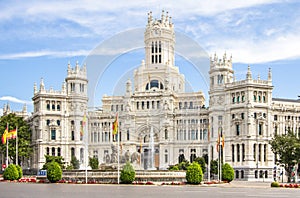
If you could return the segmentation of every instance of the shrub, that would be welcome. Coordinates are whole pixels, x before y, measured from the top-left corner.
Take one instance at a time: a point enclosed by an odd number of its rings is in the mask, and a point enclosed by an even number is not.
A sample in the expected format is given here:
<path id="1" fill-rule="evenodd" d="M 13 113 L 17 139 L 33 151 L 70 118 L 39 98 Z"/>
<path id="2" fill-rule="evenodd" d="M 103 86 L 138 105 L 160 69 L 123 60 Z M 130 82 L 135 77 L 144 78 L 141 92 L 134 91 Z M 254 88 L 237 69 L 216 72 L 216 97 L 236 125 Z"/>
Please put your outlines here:
<path id="1" fill-rule="evenodd" d="M 127 161 L 123 168 L 121 172 L 120 178 L 122 183 L 127 184 L 131 184 L 135 179 L 135 171 L 132 165 L 128 162 Z"/>
<path id="2" fill-rule="evenodd" d="M 205 158 L 203 157 L 197 157 L 197 159 L 196 157 L 194 161 L 196 161 L 201 167 L 203 174 L 206 172 L 206 165 Z"/>
<path id="3" fill-rule="evenodd" d="M 184 161 L 178 164 L 179 171 L 180 170 L 187 170 L 188 166 L 190 165 L 189 161 L 185 160 Z"/>
<path id="4" fill-rule="evenodd" d="M 277 182 L 272 182 L 271 185 L 271 187 L 280 187 L 279 183 Z"/>
<path id="5" fill-rule="evenodd" d="M 203 175 L 201 167 L 197 162 L 193 162 L 187 169 L 186 173 L 186 177 L 187 183 L 192 184 L 198 184 L 202 181 Z"/>
<path id="6" fill-rule="evenodd" d="M 47 174 L 47 179 L 52 183 L 54 183 L 60 180 L 61 178 L 62 180 L 62 171 L 60 166 L 57 162 L 51 161 L 53 162 L 48 163 Z"/>
<path id="7" fill-rule="evenodd" d="M 72 169 L 79 169 L 80 166 L 79 161 L 75 156 L 72 156 L 71 159 L 70 164 L 71 162 Z"/>
<path id="8" fill-rule="evenodd" d="M 178 165 L 173 165 L 175 166 L 172 166 L 168 169 L 171 170 L 175 170 L 173 171 L 179 170 Z"/>
<path id="9" fill-rule="evenodd" d="M 18 175 L 19 173 L 18 179 L 21 179 L 23 176 L 23 172 L 21 166 L 17 165 L 16 164 L 17 171 L 18 169 Z"/>
<path id="10" fill-rule="evenodd" d="M 222 180 L 225 181 L 231 182 L 234 178 L 234 169 L 227 163 L 225 163 L 222 167 Z"/>
<path id="11" fill-rule="evenodd" d="M 98 158 L 92 157 L 94 158 L 89 158 L 89 164 L 92 169 L 95 170 L 99 168 L 99 163 Z"/>
<path id="12" fill-rule="evenodd" d="M 19 179 L 19 174 L 18 170 L 14 164 L 10 164 L 4 171 L 3 176 L 4 180 L 15 180 Z"/>

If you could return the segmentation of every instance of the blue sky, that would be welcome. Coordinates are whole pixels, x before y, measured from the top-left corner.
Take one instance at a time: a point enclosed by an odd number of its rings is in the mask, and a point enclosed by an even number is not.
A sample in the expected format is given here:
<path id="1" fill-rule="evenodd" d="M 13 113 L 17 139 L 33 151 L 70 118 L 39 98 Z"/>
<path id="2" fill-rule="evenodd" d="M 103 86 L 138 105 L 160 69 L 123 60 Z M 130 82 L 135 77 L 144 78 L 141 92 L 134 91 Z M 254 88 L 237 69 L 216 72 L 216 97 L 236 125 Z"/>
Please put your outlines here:
<path id="1" fill-rule="evenodd" d="M 160 18 L 162 8 L 170 13 L 176 31 L 191 38 L 211 56 L 216 52 L 220 58 L 226 52 L 228 56 L 233 55 L 234 68 L 237 81 L 245 78 L 247 66 L 250 64 L 254 79 L 259 75 L 266 80 L 269 67 L 273 71 L 273 97 L 296 99 L 299 93 L 298 81 L 300 72 L 300 19 L 300 3 L 296 0 L 249 0 L 245 1 L 227 0 L 187 1 L 179 0 L 175 2 L 154 0 L 148 1 L 78 1 L 28 1 L 1 1 L 0 24 L 0 66 L 1 70 L 0 87 L 0 107 L 9 102 L 12 110 L 20 110 L 24 103 L 28 104 L 28 109 L 32 111 L 33 84 L 43 78 L 47 89 L 53 88 L 59 91 L 66 75 L 68 61 L 74 66 L 77 60 L 82 65 L 87 59 L 88 55 L 100 45 L 116 35 L 134 29 L 145 28 L 148 12 L 152 10 L 154 18 Z M 138 66 L 143 58 L 143 49 L 137 49 L 123 54 L 111 63 L 114 68 L 125 67 L 125 74 L 118 73 L 127 79 L 131 77 L 134 67 Z M 99 82 L 95 96 L 95 106 L 101 105 L 101 96 L 105 93 L 111 96 L 121 82 L 116 71 L 116 77 L 112 78 L 103 77 Z M 201 90 L 207 95 L 207 87 L 188 69 L 190 62 L 184 61 L 185 57 L 177 56 L 176 63 L 195 91 Z M 142 35 L 136 39 L 142 38 Z"/>

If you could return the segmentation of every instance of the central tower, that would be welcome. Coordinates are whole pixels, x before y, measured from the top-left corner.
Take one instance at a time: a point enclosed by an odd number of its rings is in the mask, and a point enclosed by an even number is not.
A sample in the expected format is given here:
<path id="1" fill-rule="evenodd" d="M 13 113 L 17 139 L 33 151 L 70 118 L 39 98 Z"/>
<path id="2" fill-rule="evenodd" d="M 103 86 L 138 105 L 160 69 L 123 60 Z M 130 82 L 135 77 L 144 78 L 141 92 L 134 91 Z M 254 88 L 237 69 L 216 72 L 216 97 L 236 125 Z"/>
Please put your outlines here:
<path id="1" fill-rule="evenodd" d="M 168 91 L 180 93 L 184 93 L 185 87 L 184 82 L 185 84 L 184 76 L 179 73 L 178 67 L 175 67 L 175 37 L 174 26 L 167 12 L 162 11 L 161 18 L 159 19 L 153 19 L 152 12 L 148 12 L 148 20 L 145 31 L 144 35 L 145 51 L 145 62 L 143 59 L 141 66 L 136 70 L 134 74 L 135 82 L 135 92 L 154 92 L 152 91 L 160 92 L 164 92 Z"/>
<path id="2" fill-rule="evenodd" d="M 150 66 L 154 66 L 174 65 L 174 51 L 175 39 L 174 26 L 171 21 L 171 17 L 169 17 L 167 11 L 166 16 L 163 10 L 162 12 L 160 21 L 152 18 L 152 12 L 148 12 L 148 22 L 146 27 L 145 36 L 145 52 L 146 64 Z"/>

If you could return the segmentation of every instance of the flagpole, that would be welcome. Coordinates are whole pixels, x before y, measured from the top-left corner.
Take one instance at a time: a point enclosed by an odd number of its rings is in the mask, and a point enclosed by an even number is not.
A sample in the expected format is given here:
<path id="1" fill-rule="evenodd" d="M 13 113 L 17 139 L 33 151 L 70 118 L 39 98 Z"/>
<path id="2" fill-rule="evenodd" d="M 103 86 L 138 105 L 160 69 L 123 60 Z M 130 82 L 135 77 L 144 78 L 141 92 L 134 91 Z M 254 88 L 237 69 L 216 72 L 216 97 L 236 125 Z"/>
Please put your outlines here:
<path id="1" fill-rule="evenodd" d="M 210 152 L 211 154 L 210 149 L 210 135 L 211 137 L 210 130 L 210 125 L 208 125 L 208 150 L 207 148 L 208 156 L 207 154 L 208 158 L 207 157 L 208 161 L 208 169 L 207 167 L 208 173 L 207 172 L 208 179 L 207 177 L 209 183 L 210 181 Z"/>
<path id="2" fill-rule="evenodd" d="M 16 165 L 18 165 L 18 126 L 16 126 Z"/>
<path id="3" fill-rule="evenodd" d="M 120 137 L 118 136 L 120 136 L 119 132 L 119 128 L 118 124 L 120 123 L 117 123 L 117 131 L 118 137 L 117 135 L 118 139 L 117 141 L 118 146 L 116 147 L 118 148 L 117 152 L 118 150 L 117 155 L 118 167 L 117 171 L 118 169 L 117 173 L 118 171 L 118 176 L 117 180 L 118 184 L 121 182 L 119 181 L 120 179 L 120 161 L 119 163 L 120 159 L 119 157 L 120 153 L 119 154 L 120 147 L 119 149 L 120 145 L 119 146 L 120 142 Z M 116 121 L 118 122 L 118 117 Z"/>
<path id="4" fill-rule="evenodd" d="M 88 142 L 87 144 L 88 140 L 88 131 L 86 131 L 85 132 L 87 126 L 88 126 L 85 122 L 84 128 L 83 126 L 83 130 L 85 135 L 85 182 L 87 185 L 87 175 L 88 159 Z M 84 116 L 85 118 L 84 117 L 85 121 L 86 122 L 87 122 L 86 119 L 86 112 Z"/>
<path id="5" fill-rule="evenodd" d="M 6 141 L 6 167 L 8 167 L 8 141 L 7 137 L 9 125 L 7 122 L 7 133 L 5 137 Z"/>

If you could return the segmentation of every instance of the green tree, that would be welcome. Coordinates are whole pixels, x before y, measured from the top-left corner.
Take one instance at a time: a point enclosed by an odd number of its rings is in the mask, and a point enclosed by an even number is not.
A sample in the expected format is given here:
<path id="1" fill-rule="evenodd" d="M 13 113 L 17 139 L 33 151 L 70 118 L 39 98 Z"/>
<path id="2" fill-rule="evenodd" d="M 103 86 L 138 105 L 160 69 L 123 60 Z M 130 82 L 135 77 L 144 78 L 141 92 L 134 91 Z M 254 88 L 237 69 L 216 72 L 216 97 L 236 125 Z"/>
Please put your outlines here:
<path id="1" fill-rule="evenodd" d="M 135 171 L 133 167 L 130 163 L 130 162 L 127 161 L 122 170 L 120 175 L 120 179 L 122 183 L 127 184 L 131 184 L 135 179 Z"/>
<path id="2" fill-rule="evenodd" d="M 206 167 L 205 158 L 203 157 L 197 157 L 197 159 L 196 157 L 194 161 L 198 163 L 201 167 L 203 174 L 206 172 Z"/>
<path id="3" fill-rule="evenodd" d="M 4 180 L 15 180 L 19 179 L 19 173 L 17 168 L 16 165 L 12 164 L 10 164 L 4 171 L 3 176 Z"/>
<path id="4" fill-rule="evenodd" d="M 188 166 L 186 173 L 186 179 L 189 184 L 198 184 L 202 181 L 203 175 L 201 167 L 197 162 L 194 162 Z"/>
<path id="5" fill-rule="evenodd" d="M 94 158 L 89 158 L 89 166 L 94 170 L 100 169 L 99 168 L 99 163 L 98 158 L 92 157 Z"/>
<path id="6" fill-rule="evenodd" d="M 210 167 L 210 174 L 213 175 L 217 175 L 218 173 L 218 161 L 216 160 L 211 160 Z"/>
<path id="7" fill-rule="evenodd" d="M 13 130 L 17 128 L 18 151 L 18 162 L 19 164 L 24 163 L 22 164 L 27 163 L 27 161 L 31 155 L 33 151 L 31 146 L 31 131 L 29 126 L 26 121 L 25 122 L 23 118 L 17 116 L 13 113 L 0 117 L 0 134 L 2 138 L 2 136 L 8 124 L 9 128 L 8 131 Z M 11 139 L 9 140 L 8 141 L 8 154 L 10 161 L 11 159 L 14 164 L 16 163 L 16 139 Z M 5 144 L 1 144 L 0 148 L 2 152 L 2 153 L 6 155 L 6 146 Z"/>
<path id="8" fill-rule="evenodd" d="M 79 169 L 80 166 L 79 161 L 76 157 L 77 156 L 73 156 L 72 155 L 71 160 L 70 162 L 74 170 L 75 169 Z"/>
<path id="9" fill-rule="evenodd" d="M 54 183 L 58 181 L 62 178 L 62 171 L 61 167 L 57 162 L 53 161 L 49 163 L 48 162 L 47 171 L 47 179 L 52 183 Z"/>
<path id="10" fill-rule="evenodd" d="M 62 170 L 65 169 L 64 162 L 64 161 L 63 157 L 59 156 L 55 156 L 45 155 L 46 161 L 42 168 L 43 170 L 47 170 L 49 165 L 49 163 L 53 162 L 53 161 L 58 163 Z"/>
<path id="11" fill-rule="evenodd" d="M 225 163 L 222 167 L 222 180 L 225 181 L 231 182 L 234 178 L 234 169 L 227 163 Z"/>
<path id="12" fill-rule="evenodd" d="M 284 165 L 285 168 L 290 178 L 291 174 L 291 169 L 295 164 L 299 162 L 300 156 L 300 140 L 293 134 L 294 133 L 290 131 L 286 134 L 280 135 L 275 135 L 269 143 L 270 143 L 271 147 L 271 149 L 275 155 L 279 157 L 279 159 L 277 158 L 276 162 L 280 162 L 279 163 Z"/>

